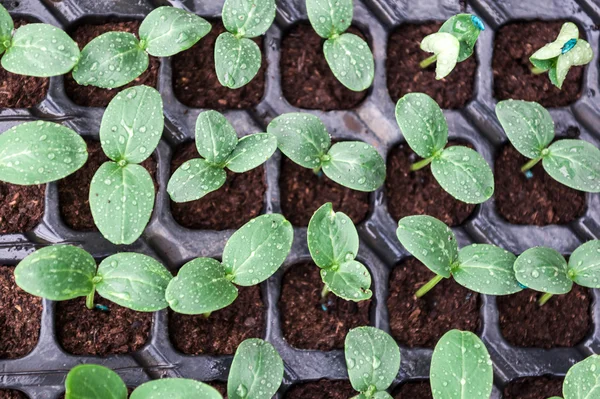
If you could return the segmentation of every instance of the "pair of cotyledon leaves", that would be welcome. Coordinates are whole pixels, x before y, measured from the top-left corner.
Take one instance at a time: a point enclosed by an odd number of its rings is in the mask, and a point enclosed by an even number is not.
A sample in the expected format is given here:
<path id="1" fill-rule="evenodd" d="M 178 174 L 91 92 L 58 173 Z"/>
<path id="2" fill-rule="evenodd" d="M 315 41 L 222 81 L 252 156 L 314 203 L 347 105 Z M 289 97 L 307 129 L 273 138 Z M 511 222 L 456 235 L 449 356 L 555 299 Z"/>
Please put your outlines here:
<path id="1" fill-rule="evenodd" d="M 448 127 L 442 111 L 436 102 L 426 94 L 420 93 L 408 93 L 398 101 L 395 112 L 397 122 L 406 141 L 413 151 L 421 157 L 431 161 L 431 170 L 434 176 L 443 189 L 461 201 L 475 204 L 484 202 L 491 197 L 494 191 L 494 178 L 491 169 L 482 156 L 475 151 L 465 146 L 454 146 L 445 148 L 448 142 Z"/>
<path id="2" fill-rule="evenodd" d="M 566 374 L 562 390 L 564 399 L 591 399 L 600 397 L 600 355 L 593 355 L 572 366 Z M 563 399 L 558 397 L 552 397 L 551 399 Z"/>
<path id="3" fill-rule="evenodd" d="M 551 144 L 555 136 L 554 123 L 548 111 L 538 103 L 515 100 L 500 101 L 496 107 L 496 114 L 510 141 L 521 154 L 530 159 L 541 160 L 545 170 L 552 178 L 569 187 L 586 192 L 600 192 L 600 150 L 586 141 L 573 139 L 566 139 L 558 140 Z"/>

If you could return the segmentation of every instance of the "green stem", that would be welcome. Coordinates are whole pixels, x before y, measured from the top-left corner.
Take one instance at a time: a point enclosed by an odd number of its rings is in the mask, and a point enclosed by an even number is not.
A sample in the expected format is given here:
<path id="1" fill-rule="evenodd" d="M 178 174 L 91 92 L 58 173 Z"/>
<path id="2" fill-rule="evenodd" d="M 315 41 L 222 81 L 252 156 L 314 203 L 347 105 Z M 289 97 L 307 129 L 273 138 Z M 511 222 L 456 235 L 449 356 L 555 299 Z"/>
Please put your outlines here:
<path id="1" fill-rule="evenodd" d="M 86 307 L 91 310 L 92 309 L 94 309 L 94 303 L 95 289 L 95 285 L 94 285 L 91 292 L 86 296 Z"/>
<path id="2" fill-rule="evenodd" d="M 433 161 L 433 157 L 428 158 L 422 159 L 418 162 L 416 162 L 411 165 L 410 164 L 410 169 L 413 173 L 416 170 L 422 169 Z"/>
<path id="3" fill-rule="evenodd" d="M 331 292 L 327 285 L 325 284 L 321 292 L 321 298 L 322 302 L 324 302 L 328 294 Z"/>
<path id="4" fill-rule="evenodd" d="M 420 62 L 420 64 L 419 64 L 422 69 L 425 69 L 426 68 L 437 60 L 437 55 L 433 55 Z"/>
<path id="5" fill-rule="evenodd" d="M 521 167 L 521 172 L 525 172 L 529 170 L 535 166 L 541 159 L 542 161 L 542 157 L 538 157 L 540 158 L 532 159 L 526 163 L 526 164 Z"/>
<path id="6" fill-rule="evenodd" d="M 542 306 L 548 302 L 549 300 L 553 295 L 554 294 L 546 293 L 539 299 L 538 303 L 540 307 L 541 306 Z"/>
<path id="7" fill-rule="evenodd" d="M 542 74 L 546 72 L 547 71 L 540 68 L 535 67 L 531 67 L 530 69 L 533 74 L 538 75 Z"/>
<path id="8" fill-rule="evenodd" d="M 420 298 L 426 294 L 438 284 L 444 277 L 440 275 L 436 275 L 434 278 L 420 288 L 415 294 L 417 298 Z"/>
<path id="9" fill-rule="evenodd" d="M 207 319 L 211 316 L 212 312 L 207 312 L 202 314 L 206 319 L 207 317 Z"/>

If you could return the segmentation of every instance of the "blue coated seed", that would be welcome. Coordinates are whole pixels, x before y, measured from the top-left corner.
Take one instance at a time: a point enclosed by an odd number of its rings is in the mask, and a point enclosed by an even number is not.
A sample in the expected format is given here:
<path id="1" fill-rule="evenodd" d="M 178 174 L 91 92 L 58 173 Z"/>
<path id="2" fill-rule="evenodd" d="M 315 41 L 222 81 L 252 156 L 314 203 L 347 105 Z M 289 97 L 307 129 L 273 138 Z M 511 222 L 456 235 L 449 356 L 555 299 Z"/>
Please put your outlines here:
<path id="1" fill-rule="evenodd" d="M 529 179 L 533 178 L 533 174 L 531 170 L 528 170 L 524 172 L 526 178 Z"/>
<path id="2" fill-rule="evenodd" d="M 480 30 L 482 31 L 485 30 L 485 27 L 481 19 L 478 17 L 474 15 L 471 15 L 471 19 L 473 24 Z"/>
<path id="3" fill-rule="evenodd" d="M 95 304 L 95 306 L 94 306 L 96 310 L 99 310 L 103 312 L 109 312 L 109 308 L 107 306 L 99 304 Z"/>
<path id="4" fill-rule="evenodd" d="M 528 289 L 528 287 L 524 285 L 519 282 L 518 285 L 523 289 Z"/>
<path id="5" fill-rule="evenodd" d="M 576 45 L 577 41 L 578 40 L 574 38 L 572 39 L 571 39 L 564 44 L 561 50 L 561 53 L 564 54 L 571 50 Z"/>

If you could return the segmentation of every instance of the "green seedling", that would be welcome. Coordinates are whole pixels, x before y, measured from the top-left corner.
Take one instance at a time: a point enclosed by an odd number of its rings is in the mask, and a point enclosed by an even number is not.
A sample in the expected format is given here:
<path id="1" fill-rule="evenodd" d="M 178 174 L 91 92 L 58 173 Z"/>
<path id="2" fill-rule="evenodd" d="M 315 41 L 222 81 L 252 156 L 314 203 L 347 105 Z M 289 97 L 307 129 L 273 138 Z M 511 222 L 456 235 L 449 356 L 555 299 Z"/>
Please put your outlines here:
<path id="1" fill-rule="evenodd" d="M 450 74 L 458 62 L 466 61 L 473 53 L 475 45 L 481 31 L 485 29 L 483 22 L 477 16 L 470 14 L 459 14 L 450 18 L 443 24 L 438 32 L 427 36 L 421 41 L 421 49 L 434 54 L 420 63 L 421 68 L 425 68 L 436 62 L 436 79 L 439 80 Z"/>
<path id="2" fill-rule="evenodd" d="M 325 175 L 335 182 L 352 189 L 367 192 L 374 191 L 382 185 L 385 179 L 386 169 L 384 160 L 374 147 L 363 142 L 355 141 L 345 141 L 331 145 L 331 140 L 325 126 L 318 117 L 305 113 L 287 113 L 273 119 L 266 130 L 276 137 L 279 150 L 294 162 L 303 167 L 312 169 L 316 173 L 323 171 Z"/>
<path id="3" fill-rule="evenodd" d="M 358 327 L 349 331 L 345 340 L 345 357 L 350 381 L 354 389 L 360 393 L 352 399 L 393 399 L 386 391 L 393 382 L 398 373 L 400 366 L 400 351 L 394 339 L 382 330 L 372 327 Z"/>
<path id="4" fill-rule="evenodd" d="M 257 285 L 275 273 L 286 258 L 291 248 L 293 237 L 293 227 L 281 214 L 266 214 L 251 220 L 234 233 L 225 245 L 221 262 L 211 258 L 197 258 L 185 264 L 179 271 L 178 275 L 170 282 L 166 291 L 166 298 L 171 308 L 176 312 L 186 314 L 207 314 L 230 305 L 237 298 L 238 292 L 236 285 L 243 286 Z"/>
<path id="5" fill-rule="evenodd" d="M 531 71 L 536 74 L 540 74 L 547 71 L 550 79 L 553 84 L 560 89 L 571 67 L 586 65 L 593 59 L 593 51 L 589 43 L 582 39 L 579 39 L 579 31 L 577 26 L 573 22 L 568 22 L 563 25 L 557 38 L 554 42 L 546 44 L 545 46 L 538 50 L 530 57 L 530 61 L 534 66 Z"/>
<path id="6" fill-rule="evenodd" d="M 216 74 L 221 85 L 234 89 L 240 88 L 250 82 L 259 71 L 262 60 L 261 51 L 258 45 L 251 39 L 262 35 L 269 29 L 275 18 L 276 12 L 276 5 L 275 0 L 226 0 L 223 7 L 222 14 L 223 23 L 227 31 L 219 35 L 215 43 L 214 53 Z"/>
<path id="7" fill-rule="evenodd" d="M 475 151 L 465 146 L 454 146 L 446 148 L 448 141 L 448 127 L 442 111 L 436 102 L 426 94 L 420 93 L 408 93 L 398 101 L 395 112 L 397 122 L 407 143 L 415 153 L 424 159 L 412 165 L 411 170 L 416 171 L 430 164 L 433 175 L 444 190 L 459 200 L 468 203 L 476 204 L 484 202 L 490 198 L 494 191 L 494 178 L 491 169 L 482 156 Z"/>
<path id="8" fill-rule="evenodd" d="M 373 56 L 368 44 L 358 36 L 350 33 L 344 33 L 351 25 L 353 17 L 353 0 L 306 0 L 306 6 L 310 23 L 318 35 L 325 39 L 323 46 L 325 58 L 331 70 L 337 79 L 350 90 L 361 91 L 371 86 L 374 78 L 374 63 Z"/>
<path id="9" fill-rule="evenodd" d="M 554 123 L 548 111 L 538 103 L 516 100 L 500 101 L 496 107 L 496 114 L 511 143 L 519 152 L 530 160 L 520 170 L 526 173 L 541 160 L 545 171 L 554 179 L 563 184 L 574 189 L 587 192 L 600 192 L 600 150 L 588 142 L 575 139 L 566 139 L 558 140 L 551 144 L 555 136 Z"/>
<path id="10" fill-rule="evenodd" d="M 326 203 L 317 210 L 310 219 L 307 231 L 307 237 L 308 247 L 314 262 L 321 268 L 320 272 L 324 285 L 322 293 L 322 300 L 330 292 L 346 300 L 359 301 L 368 299 L 372 297 L 371 284 L 371 277 L 367 268 L 355 259 L 358 253 L 359 245 L 359 239 L 357 231 L 351 219 L 345 214 L 341 212 L 334 212 L 331 203 Z"/>
<path id="11" fill-rule="evenodd" d="M 141 24 L 138 32 L 140 40 L 132 33 L 124 32 L 107 32 L 93 39 L 83 48 L 79 61 L 73 70 L 73 77 L 79 85 L 91 85 L 103 88 L 114 88 L 122 86 L 136 79 L 149 67 L 149 55 L 157 57 L 168 57 L 190 48 L 210 31 L 211 25 L 201 17 L 178 8 L 164 6 L 157 8 L 148 14 Z"/>
<path id="12" fill-rule="evenodd" d="M 0 54 L 4 53 L 1 60 L 2 67 L 8 71 L 17 74 L 39 77 L 47 77 L 65 74 L 72 70 L 79 60 L 80 52 L 76 43 L 63 31 L 49 24 L 35 23 L 24 25 L 15 30 L 13 20 L 6 9 L 0 4 Z"/>
<path id="13" fill-rule="evenodd" d="M 490 399 L 493 383 L 493 365 L 489 354 L 483 342 L 474 333 L 455 330 L 450 330 L 437 343 L 433 352 L 430 371 L 430 382 L 433 399 Z"/>
<path id="14" fill-rule="evenodd" d="M 522 290 L 513 268 L 516 258 L 512 253 L 493 245 L 485 244 L 473 244 L 459 250 L 455 235 L 449 227 L 439 220 L 430 216 L 409 216 L 400 220 L 398 225 L 397 236 L 402 245 L 416 258 L 437 275 L 433 279 L 418 290 L 416 296 L 421 297 L 431 290 L 444 278 L 454 277 L 457 283 L 476 292 L 489 295 L 506 295 L 518 292 Z"/>
<path id="15" fill-rule="evenodd" d="M 189 399 L 222 399 L 222 395 L 214 388 L 207 384 L 190 379 L 180 378 L 164 378 L 147 382 L 137 387 L 132 393 L 129 399 L 162 399 L 166 398 Z M 101 399 L 95 397 L 91 399 Z M 120 397 L 113 399 L 121 399 Z"/>
<path id="16" fill-rule="evenodd" d="M 586 359 L 572 366 L 567 373 L 565 379 L 563 386 L 563 395 L 564 399 L 591 399 L 600 397 L 600 355 L 592 355 Z M 551 399 L 563 399 L 559 397 L 552 397 Z"/>
<path id="17" fill-rule="evenodd" d="M 514 267 L 517 280 L 524 286 L 544 293 L 538 304 L 543 305 L 554 295 L 562 295 L 570 292 L 574 283 L 587 288 L 600 288 L 600 240 L 593 240 L 582 245 L 574 251 L 567 262 L 563 256 L 554 249 L 543 247 L 536 247 L 528 249 L 519 256 L 515 262 Z"/>
<path id="18" fill-rule="evenodd" d="M 185 202 L 195 200 L 203 197 L 207 194 L 218 189 L 225 183 L 227 175 L 224 169 L 226 168 L 235 173 L 244 173 L 259 166 L 269 159 L 277 148 L 277 140 L 273 135 L 266 133 L 258 133 L 246 136 L 238 140 L 236 132 L 233 127 L 224 116 L 216 111 L 211 110 L 200 113 L 197 119 L 195 132 L 197 149 L 202 158 L 196 158 L 183 163 L 173 174 L 168 182 L 167 191 L 174 202 Z"/>
<path id="19" fill-rule="evenodd" d="M 171 273 L 160 263 L 153 258 L 145 255 L 125 252 L 112 255 L 103 260 L 98 267 L 92 255 L 82 249 L 71 245 L 55 245 L 40 249 L 29 255 L 18 264 L 14 271 L 15 281 L 20 288 L 33 295 L 55 301 L 62 301 L 84 296 L 86 297 L 86 306 L 90 309 L 94 309 L 94 297 L 95 291 L 101 296 L 121 306 L 141 312 L 152 312 L 166 308 L 168 304 L 165 298 L 165 292 L 172 277 Z"/>

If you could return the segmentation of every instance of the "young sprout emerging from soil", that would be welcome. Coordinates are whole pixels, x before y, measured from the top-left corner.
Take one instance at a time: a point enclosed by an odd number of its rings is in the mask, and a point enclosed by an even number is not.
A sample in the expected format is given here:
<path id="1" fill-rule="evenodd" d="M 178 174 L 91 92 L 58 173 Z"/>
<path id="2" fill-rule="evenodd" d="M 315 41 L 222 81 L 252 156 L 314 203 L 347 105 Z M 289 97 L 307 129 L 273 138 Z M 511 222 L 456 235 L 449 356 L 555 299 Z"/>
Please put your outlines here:
<path id="1" fill-rule="evenodd" d="M 211 258 L 197 258 L 185 264 L 179 271 L 178 275 L 169 283 L 166 293 L 166 298 L 171 308 L 176 312 L 184 314 L 209 314 L 214 311 L 228 306 L 237 298 L 238 292 L 236 285 L 245 286 L 257 285 L 275 273 L 286 258 L 291 248 L 293 237 L 293 227 L 281 214 L 266 214 L 251 220 L 234 233 L 225 246 L 221 262 Z"/>
<path id="2" fill-rule="evenodd" d="M 450 18 L 443 24 L 438 32 L 427 36 L 421 41 L 421 49 L 434 54 L 420 63 L 421 68 L 425 68 L 435 62 L 436 64 L 436 80 L 442 79 L 451 73 L 457 63 L 468 59 L 473 53 L 475 45 L 481 31 L 485 29 L 483 22 L 477 16 L 470 14 L 459 14 Z"/>
<path id="3" fill-rule="evenodd" d="M 13 20 L 6 9 L 0 4 L 0 54 L 4 53 L 1 60 L 2 67 L 8 71 L 17 74 L 40 77 L 47 77 L 65 74 L 72 70 L 78 61 L 80 54 L 78 46 L 65 32 L 49 24 L 33 23 L 22 26 L 15 30 Z"/>
<path id="4" fill-rule="evenodd" d="M 568 263 L 560 253 L 553 249 L 544 247 L 536 247 L 528 249 L 518 257 L 514 265 L 517 280 L 524 286 L 545 293 L 540 299 L 538 304 L 543 305 L 554 295 L 566 294 L 570 292 L 574 283 L 587 288 L 600 288 L 600 240 L 594 240 L 586 243 L 577 248 L 571 255 Z"/>
<path id="5" fill-rule="evenodd" d="M 190 48 L 210 31 L 211 25 L 201 17 L 178 8 L 164 6 L 157 8 L 147 15 L 139 27 L 139 41 L 133 33 L 121 32 L 107 32 L 95 38 L 84 47 L 79 61 L 73 70 L 73 77 L 79 85 L 91 85 L 103 88 L 114 88 L 122 86 L 136 79 L 146 70 L 149 64 L 149 55 L 157 57 L 168 57 Z"/>
<path id="6" fill-rule="evenodd" d="M 110 160 L 99 167 L 91 181 L 89 199 L 94 222 L 104 237 L 115 244 L 131 244 L 141 235 L 150 218 L 154 204 L 155 193 L 154 184 L 149 172 L 139 164 L 151 155 L 159 143 L 164 125 L 163 106 L 161 97 L 157 90 L 147 86 L 135 86 L 120 92 L 109 104 L 102 118 L 100 129 L 100 137 L 102 148 Z"/>
<path id="7" fill-rule="evenodd" d="M 165 298 L 165 292 L 172 275 L 164 266 L 153 258 L 145 255 L 125 252 L 109 256 L 97 266 L 93 257 L 81 248 L 69 245 L 55 245 L 40 249 L 29 255 L 18 264 L 14 272 L 16 284 L 25 291 L 33 295 L 56 301 L 62 301 L 84 296 L 86 297 L 86 306 L 90 309 L 94 309 L 94 293 L 97 292 L 101 296 L 121 306 L 141 312 L 152 312 L 166 308 L 168 304 Z"/>
<path id="8" fill-rule="evenodd" d="M 337 79 L 350 90 L 361 91 L 371 86 L 374 78 L 374 62 L 372 53 L 367 43 L 358 36 L 350 33 L 343 33 L 351 26 L 353 15 L 353 0 L 339 0 L 335 1 L 325 0 L 306 0 L 306 6 L 310 23 L 318 35 L 325 39 L 323 47 L 325 58 L 331 70 Z"/>
<path id="9" fill-rule="evenodd" d="M 575 139 L 566 139 L 558 140 L 551 144 L 555 136 L 554 123 L 548 111 L 538 103 L 518 100 L 500 101 L 496 107 L 496 114 L 510 141 L 521 154 L 530 159 L 520 170 L 527 172 L 540 161 L 548 174 L 560 183 L 577 190 L 588 192 L 600 192 L 600 150 L 588 142 Z"/>
<path id="10" fill-rule="evenodd" d="M 545 46 L 538 50 L 530 57 L 530 61 L 534 66 L 531 71 L 536 74 L 540 74 L 548 71 L 549 77 L 552 83 L 560 89 L 569 71 L 572 66 L 579 66 L 588 64 L 593 58 L 593 51 L 589 43 L 584 40 L 578 38 L 579 34 L 578 28 L 573 22 L 568 22 L 563 25 L 557 38 L 554 42 L 546 44 Z"/>
<path id="11" fill-rule="evenodd" d="M 61 179 L 73 173 L 84 165 L 88 156 L 86 143 L 76 132 L 59 124 L 48 122 L 39 121 L 35 122 L 27 122 L 13 127 L 0 135 L 0 181 L 21 185 L 33 185 L 45 183 Z"/>
<path id="12" fill-rule="evenodd" d="M 474 333 L 455 330 L 450 330 L 437 342 L 432 356 L 430 372 L 430 382 L 433 399 L 489 399 L 492 391 L 493 381 L 493 365 L 489 354 L 483 342 Z"/>
<path id="13" fill-rule="evenodd" d="M 260 68 L 262 60 L 261 51 L 258 45 L 251 39 L 264 34 L 269 28 L 273 22 L 276 14 L 276 5 L 275 0 L 226 0 L 223 7 L 222 16 L 223 23 L 228 32 L 221 33 L 216 41 L 214 54 L 216 74 L 221 85 L 234 89 L 240 88 L 250 82 L 255 76 Z"/>
<path id="14" fill-rule="evenodd" d="M 167 190 L 172 200 L 176 202 L 185 202 L 195 200 L 203 197 L 207 194 L 218 189 L 225 183 L 227 175 L 224 168 L 236 173 L 244 173 L 259 166 L 269 159 L 277 148 L 277 140 L 273 135 L 266 133 L 258 133 L 246 136 L 238 140 L 235 129 L 224 116 L 216 111 L 211 110 L 200 113 L 197 119 L 195 136 L 197 149 L 202 158 L 196 158 L 183 163 L 174 173 L 168 183 Z"/>
<path id="15" fill-rule="evenodd" d="M 433 279 L 418 290 L 416 296 L 421 297 L 433 288 L 444 278 L 452 277 L 461 285 L 475 292 L 490 295 L 508 295 L 522 290 L 515 276 L 513 267 L 516 259 L 515 255 L 497 246 L 486 244 L 473 244 L 459 250 L 456 238 L 451 229 L 441 221 L 430 216 L 411 216 L 400 219 L 398 226 L 397 236 L 402 245 L 416 258 L 437 275 Z"/>
<path id="16" fill-rule="evenodd" d="M 564 399 L 596 398 L 600 396 L 600 355 L 593 355 L 572 366 L 567 373 L 565 379 L 563 386 L 563 395 Z M 552 397 L 551 399 L 563 399 L 558 397 Z"/>
<path id="17" fill-rule="evenodd" d="M 411 170 L 416 171 L 430 164 L 433 175 L 444 190 L 459 200 L 467 203 L 476 204 L 484 202 L 490 198 L 494 191 L 494 178 L 491 169 L 482 156 L 475 151 L 465 146 L 454 146 L 445 148 L 448 142 L 448 127 L 442 111 L 436 102 L 426 94 L 420 93 L 408 93 L 397 102 L 395 114 L 397 122 L 407 143 L 415 153 L 424 159 L 411 165 Z"/>
<path id="18" fill-rule="evenodd" d="M 398 373 L 400 366 L 400 351 L 394 339 L 382 330 L 372 327 L 358 327 L 349 331 L 345 340 L 345 357 L 350 381 L 354 389 L 361 393 L 352 399 L 389 399 L 393 398 L 386 391 L 393 382 Z"/>
<path id="19" fill-rule="evenodd" d="M 283 380 L 284 368 L 283 362 L 279 354 L 273 346 L 269 343 L 260 339 L 246 339 L 237 348 L 229 373 L 227 387 L 227 397 L 230 399 L 271 399 L 279 388 Z"/>
<path id="20" fill-rule="evenodd" d="M 307 113 L 288 113 L 279 116 L 271 121 L 266 130 L 276 137 L 278 147 L 283 154 L 302 167 L 309 168 L 318 173 L 322 170 L 326 176 L 337 183 L 355 190 L 367 192 L 374 191 L 382 185 L 386 174 L 385 162 L 376 149 L 371 145 L 358 141 L 345 141 L 331 145 L 331 140 L 325 126 L 317 117 Z"/>

